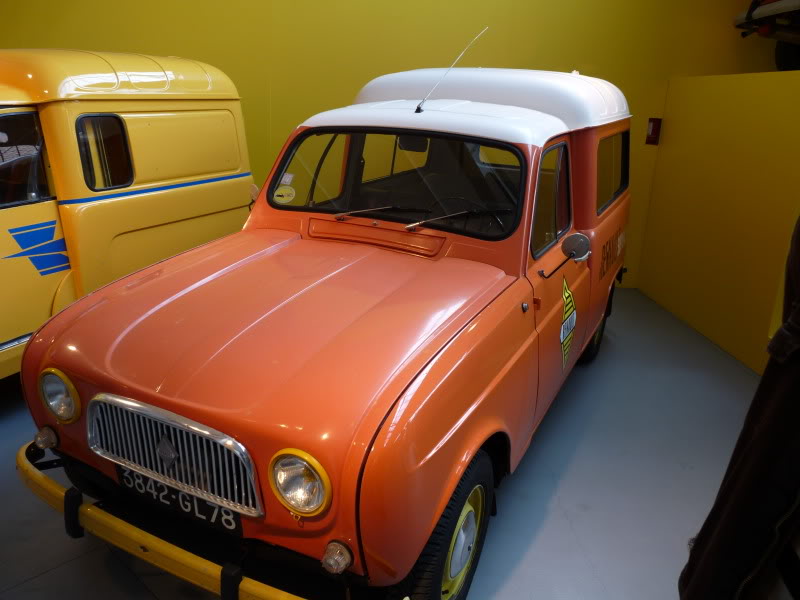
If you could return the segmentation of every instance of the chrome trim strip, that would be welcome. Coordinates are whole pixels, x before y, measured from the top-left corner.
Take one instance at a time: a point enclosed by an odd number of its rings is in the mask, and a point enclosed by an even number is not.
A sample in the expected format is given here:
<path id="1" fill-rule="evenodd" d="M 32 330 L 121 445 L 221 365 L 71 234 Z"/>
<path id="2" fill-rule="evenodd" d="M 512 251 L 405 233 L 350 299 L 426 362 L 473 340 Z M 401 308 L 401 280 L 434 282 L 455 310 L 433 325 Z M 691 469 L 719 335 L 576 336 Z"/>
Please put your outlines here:
<path id="1" fill-rule="evenodd" d="M 0 352 L 13 348 L 19 345 L 24 344 L 31 338 L 32 334 L 27 334 L 17 338 L 9 340 L 5 342 L 0 343 Z"/>
<path id="2" fill-rule="evenodd" d="M 245 447 L 235 439 L 212 428 L 172 412 L 127 398 L 107 393 L 99 393 L 91 400 L 87 409 L 87 439 L 89 448 L 99 456 L 172 487 L 197 497 L 220 505 L 248 516 L 259 517 L 264 515 L 253 461 Z M 159 435 L 158 427 L 153 421 L 175 428 L 176 436 L 175 450 L 189 459 L 193 465 L 200 461 L 195 458 L 197 445 L 203 447 L 203 457 L 212 452 L 211 463 L 219 467 L 221 480 L 226 474 L 230 485 L 230 468 L 237 468 L 232 457 L 225 449 L 235 456 L 240 467 L 244 469 L 247 485 L 226 487 L 217 484 L 217 469 L 212 469 L 213 479 L 209 476 L 205 484 L 197 480 L 197 467 L 190 469 L 195 483 L 204 485 L 210 492 L 133 462 L 102 446 L 101 435 L 95 426 L 99 420 L 109 426 L 105 445 L 120 449 L 120 453 L 135 458 L 140 458 L 148 453 L 154 458 L 153 452 L 165 434 Z M 106 415 L 102 414 L 104 404 L 117 408 Z M 150 460 L 152 466 L 159 463 L 155 460 Z M 136 432 L 140 435 L 130 435 Z"/>

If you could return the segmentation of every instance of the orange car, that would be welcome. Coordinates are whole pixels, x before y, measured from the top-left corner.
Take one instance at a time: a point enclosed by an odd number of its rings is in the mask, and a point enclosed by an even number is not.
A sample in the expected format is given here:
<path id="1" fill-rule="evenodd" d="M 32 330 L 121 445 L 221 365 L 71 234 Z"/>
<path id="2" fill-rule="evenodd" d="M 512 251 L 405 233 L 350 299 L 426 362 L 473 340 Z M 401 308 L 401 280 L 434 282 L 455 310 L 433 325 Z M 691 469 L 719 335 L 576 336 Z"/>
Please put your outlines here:
<path id="1" fill-rule="evenodd" d="M 362 585 L 389 587 L 389 597 L 435 600 L 466 597 L 494 506 L 494 488 L 519 462 L 544 414 L 576 361 L 593 359 L 600 346 L 616 280 L 622 277 L 628 207 L 629 112 L 622 92 L 607 82 L 573 73 L 478 69 L 430 69 L 385 75 L 363 87 L 354 105 L 316 115 L 300 126 L 287 141 L 242 231 L 163 261 L 104 287 L 62 311 L 32 336 L 24 354 L 22 376 L 27 402 L 38 429 L 34 442 L 17 453 L 19 472 L 31 489 L 63 513 L 68 534 L 89 532 L 226 598 L 312 598 L 310 572 L 330 573 L 321 596 Z M 75 486 L 67 491 L 43 472 L 61 465 Z M 43 460 L 46 448 L 57 454 L 57 462 Z M 434 98 L 419 102 L 439 80 Z"/>

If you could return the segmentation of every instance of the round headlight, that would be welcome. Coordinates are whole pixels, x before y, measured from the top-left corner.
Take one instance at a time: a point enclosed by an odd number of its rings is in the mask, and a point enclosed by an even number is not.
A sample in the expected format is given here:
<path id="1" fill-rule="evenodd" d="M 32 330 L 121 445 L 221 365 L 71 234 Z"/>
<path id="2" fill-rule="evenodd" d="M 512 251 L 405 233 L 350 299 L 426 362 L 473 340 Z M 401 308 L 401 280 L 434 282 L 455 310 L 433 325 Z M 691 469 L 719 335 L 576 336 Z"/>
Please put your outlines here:
<path id="1" fill-rule="evenodd" d="M 290 511 L 307 516 L 312 516 L 320 513 L 327 507 L 331 496 L 330 482 L 323 468 L 313 457 L 299 450 L 289 449 L 280 452 L 271 460 L 270 481 L 277 497 Z"/>
<path id="2" fill-rule="evenodd" d="M 73 385 L 63 373 L 53 368 L 44 370 L 40 377 L 40 391 L 42 399 L 47 407 L 61 423 L 72 423 L 80 416 L 80 405 L 77 393 Z"/>

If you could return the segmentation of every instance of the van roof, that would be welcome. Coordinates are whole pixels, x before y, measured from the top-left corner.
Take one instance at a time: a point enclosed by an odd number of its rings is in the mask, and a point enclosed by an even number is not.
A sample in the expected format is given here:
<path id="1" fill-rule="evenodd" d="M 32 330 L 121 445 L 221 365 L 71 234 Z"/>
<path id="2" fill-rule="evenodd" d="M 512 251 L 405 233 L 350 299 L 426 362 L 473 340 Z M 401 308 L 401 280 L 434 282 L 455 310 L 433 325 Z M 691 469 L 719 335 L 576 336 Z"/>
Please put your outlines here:
<path id="1" fill-rule="evenodd" d="M 436 68 L 415 70 L 385 75 L 372 80 L 361 89 L 356 99 L 356 103 L 403 99 L 422 99 L 441 80 L 430 98 L 465 100 L 492 104 L 516 106 L 551 115 L 563 121 L 571 130 L 595 126 L 630 117 L 625 97 L 616 86 L 605 80 L 581 75 L 575 71 L 571 73 L 515 69 L 479 68 L 454 68 L 442 79 L 447 69 Z"/>
<path id="2" fill-rule="evenodd" d="M 504 141 L 542 146 L 549 139 L 566 132 L 601 125 L 631 117 L 625 97 L 617 87 L 604 80 L 572 73 L 509 69 L 454 68 L 442 79 L 447 69 L 423 69 L 384 75 L 369 82 L 358 93 L 354 105 L 316 115 L 305 122 L 305 126 L 360 126 L 410 128 L 477 136 Z M 416 106 L 438 82 L 440 82 L 420 113 L 413 112 Z"/>
<path id="3" fill-rule="evenodd" d="M 126 99 L 150 99 L 168 96 L 174 98 L 199 98 L 238 99 L 238 93 L 232 81 L 220 70 L 204 63 L 177 57 L 161 57 L 130 53 L 90 52 L 81 50 L 28 49 L 1 49 L 0 54 L 0 105 L 21 105 L 72 99 L 88 100 L 117 98 Z"/>
<path id="4" fill-rule="evenodd" d="M 566 124 L 558 118 L 536 111 L 519 107 L 458 100 L 436 99 L 427 101 L 421 114 L 414 111 L 420 100 L 414 99 L 357 104 L 317 114 L 304 122 L 301 126 L 314 127 L 329 127 L 345 129 L 356 127 L 367 127 L 379 129 L 408 129 L 457 134 L 505 142 L 542 146 L 550 139 L 568 130 Z"/>

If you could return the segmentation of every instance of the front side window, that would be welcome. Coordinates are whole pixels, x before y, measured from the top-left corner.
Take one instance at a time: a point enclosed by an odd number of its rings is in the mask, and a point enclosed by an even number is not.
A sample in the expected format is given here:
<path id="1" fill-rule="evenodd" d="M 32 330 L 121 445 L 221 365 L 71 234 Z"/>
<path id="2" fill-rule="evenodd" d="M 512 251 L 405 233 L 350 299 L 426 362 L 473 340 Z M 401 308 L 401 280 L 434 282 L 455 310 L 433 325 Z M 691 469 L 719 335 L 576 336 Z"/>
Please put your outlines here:
<path id="1" fill-rule="evenodd" d="M 84 176 L 87 186 L 94 191 L 104 190 L 129 186 L 133 181 L 133 170 L 127 138 L 121 118 L 115 115 L 93 115 L 80 117 L 77 124 L 77 131 Z"/>
<path id="2" fill-rule="evenodd" d="M 22 113 L 0 114 L 0 208 L 4 208 L 51 198 L 43 157 L 43 139 L 36 112 L 20 112 Z"/>
<path id="3" fill-rule="evenodd" d="M 541 160 L 537 182 L 534 210 L 533 230 L 531 240 L 531 250 L 533 255 L 536 259 L 571 227 L 571 206 L 568 150 L 566 144 L 559 144 L 546 150 Z"/>
<path id="4" fill-rule="evenodd" d="M 425 221 L 420 226 L 440 229 L 483 239 L 500 239 L 509 236 L 517 226 L 522 205 L 523 158 L 515 148 L 494 142 L 410 131 L 341 131 L 319 130 L 301 137 L 290 150 L 269 189 L 268 198 L 273 207 L 335 214 L 362 211 L 359 215 L 409 224 Z"/>

